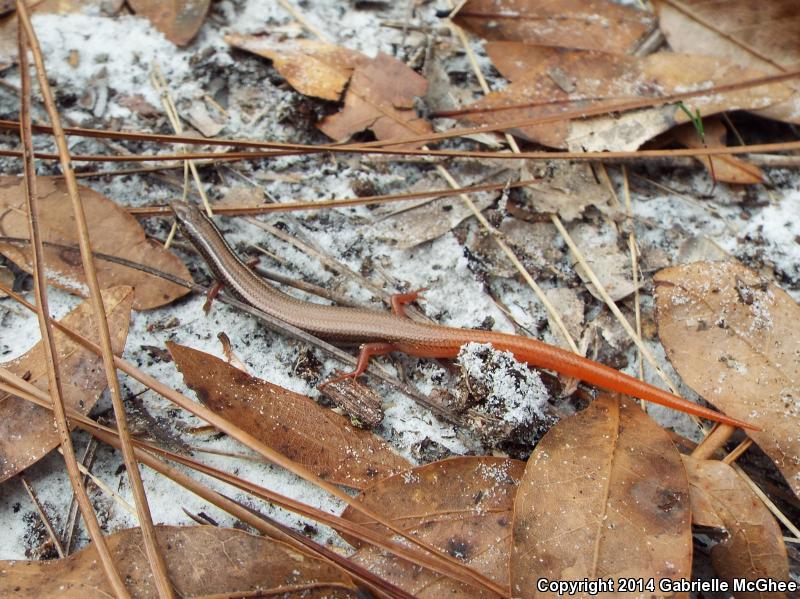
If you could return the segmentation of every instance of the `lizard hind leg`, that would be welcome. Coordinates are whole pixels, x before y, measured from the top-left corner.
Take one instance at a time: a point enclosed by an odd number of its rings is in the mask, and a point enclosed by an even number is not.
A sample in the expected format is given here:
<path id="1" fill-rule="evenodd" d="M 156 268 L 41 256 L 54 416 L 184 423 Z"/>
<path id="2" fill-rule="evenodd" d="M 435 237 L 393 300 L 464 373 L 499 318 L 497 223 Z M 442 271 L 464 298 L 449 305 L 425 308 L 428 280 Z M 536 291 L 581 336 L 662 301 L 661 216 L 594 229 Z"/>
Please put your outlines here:
<path id="1" fill-rule="evenodd" d="M 410 292 L 393 294 L 390 298 L 391 310 L 394 315 L 400 317 L 407 317 L 404 306 L 420 298 L 423 292 L 428 290 L 428 288 L 421 288 Z"/>
<path id="2" fill-rule="evenodd" d="M 374 356 L 385 355 L 397 349 L 395 345 L 391 343 L 368 343 L 361 346 L 357 364 L 354 370 L 350 372 L 340 374 L 322 383 L 319 387 L 323 387 L 349 378 L 355 379 L 366 371 L 368 367 L 370 358 Z"/>
<path id="3" fill-rule="evenodd" d="M 203 307 L 204 314 L 208 315 L 210 311 L 214 301 L 222 290 L 224 289 L 224 283 L 217 279 L 209 289 L 206 295 L 206 300 Z M 247 264 L 252 270 L 258 265 L 260 258 L 254 258 L 247 263 Z"/>
<path id="4" fill-rule="evenodd" d="M 213 285 L 208 289 L 205 302 L 204 301 L 203 311 L 207 316 L 211 309 L 213 302 L 219 294 L 222 289 L 224 288 L 224 284 L 219 281 L 215 281 Z"/>

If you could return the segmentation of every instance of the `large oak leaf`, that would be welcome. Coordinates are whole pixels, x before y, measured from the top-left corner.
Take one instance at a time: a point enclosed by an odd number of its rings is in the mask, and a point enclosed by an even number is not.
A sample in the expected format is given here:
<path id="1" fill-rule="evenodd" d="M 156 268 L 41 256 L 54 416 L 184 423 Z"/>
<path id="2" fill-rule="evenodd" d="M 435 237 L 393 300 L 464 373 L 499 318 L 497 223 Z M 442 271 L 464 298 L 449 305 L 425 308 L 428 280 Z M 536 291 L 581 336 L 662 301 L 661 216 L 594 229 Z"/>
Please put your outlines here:
<path id="1" fill-rule="evenodd" d="M 781 289 L 737 262 L 696 262 L 687 265 L 665 269 L 655 274 L 658 330 L 668 358 L 687 385 L 726 414 L 759 426 L 761 431 L 745 431 L 777 465 L 796 494 L 800 494 L 800 337 L 797 330 L 800 319 L 800 307 Z"/>
<path id="2" fill-rule="evenodd" d="M 211 355 L 170 342 L 168 347 L 188 386 L 196 392 L 203 404 L 282 454 L 308 467 L 323 479 L 360 489 L 373 481 L 407 468 L 410 464 L 381 439 L 370 432 L 352 426 L 347 418 L 319 405 L 312 399 L 261 379 L 256 378 Z"/>
<path id="3" fill-rule="evenodd" d="M 254 536 L 238 530 L 209 526 L 177 527 L 157 526 L 156 536 L 169 573 L 169 579 L 178 597 L 223 596 L 227 597 L 248 596 L 306 598 L 314 599 L 356 597 L 358 591 L 347 573 L 330 563 L 299 552 L 284 543 L 265 537 Z M 64 559 L 49 561 L 0 561 L 0 596 L 22 599 L 57 597 L 61 599 L 80 599 L 115 596 L 99 563 L 99 557 L 95 547 L 91 545 Z M 139 529 L 128 529 L 107 537 L 107 544 L 121 576 L 136 599 L 154 599 L 158 597 Z"/>
<path id="4" fill-rule="evenodd" d="M 575 117 L 511 130 L 517 135 L 553 147 L 566 147 L 577 150 L 634 150 L 657 134 L 689 120 L 684 111 L 675 103 L 659 107 L 659 97 L 754 79 L 765 76 L 766 72 L 721 58 L 702 55 L 661 52 L 642 57 L 601 52 L 539 46 L 515 42 L 491 42 L 486 45 L 487 52 L 498 70 L 513 83 L 504 89 L 490 94 L 464 109 L 466 122 L 479 125 L 543 118 L 553 118 L 560 114 L 615 107 L 628 102 L 652 98 L 654 107 L 628 111 L 616 116 L 599 116 L 586 119 Z M 761 109 L 791 97 L 792 91 L 786 84 L 775 83 L 693 97 L 684 102 L 705 116 L 718 112 L 739 109 Z"/>
<path id="5" fill-rule="evenodd" d="M 191 280 L 189 272 L 180 259 L 152 240 L 147 239 L 140 224 L 123 209 L 101 194 L 87 187 L 78 186 L 86 215 L 93 251 L 107 254 L 160 270 L 184 280 Z M 63 179 L 52 177 L 38 177 L 41 234 L 45 243 L 44 259 L 48 282 L 67 291 L 84 296 L 88 295 L 80 254 L 77 248 L 78 239 L 74 215 Z M 96 258 L 95 262 L 99 283 L 102 288 L 128 284 L 135 289 L 133 308 L 139 310 L 150 309 L 164 305 L 188 293 L 187 289 L 161 278 L 127 266 Z M 0 176 L 0 235 L 28 239 L 27 209 L 22 179 L 10 176 Z M 0 252 L 26 271 L 32 272 L 31 256 L 28 245 L 1 242 Z M 47 242 L 75 247 L 77 249 L 49 246 Z"/>
<path id="6" fill-rule="evenodd" d="M 52 412 L 20 398 L 0 393 L 0 483 L 38 461 L 60 443 L 54 424 Z M 83 414 L 88 414 L 106 387 L 106 377 L 102 365 L 102 358 L 72 341 L 64 334 L 54 329 L 53 331 L 62 384 L 63 398 L 65 406 Z M 102 292 L 114 353 L 121 356 L 127 338 L 133 293 L 130 287 L 119 286 Z M 3 366 L 20 377 L 27 375 L 29 382 L 45 390 L 48 386 L 48 374 L 41 341 L 27 353 Z M 96 338 L 98 333 L 91 304 L 87 300 L 62 319 L 62 323 L 89 338 Z"/>
<path id="7" fill-rule="evenodd" d="M 377 482 L 366 489 L 359 498 L 361 502 L 390 520 L 406 532 L 446 552 L 500 584 L 508 585 L 508 560 L 511 536 L 511 517 L 515 492 L 524 467 L 522 462 L 505 458 L 471 456 L 447 459 L 408 470 Z M 490 593 L 415 566 L 395 556 L 351 539 L 360 548 L 352 559 L 421 599 L 439 599 L 443 596 L 455 599 L 489 598 L 497 597 Z M 351 508 L 347 508 L 342 516 L 385 531 L 382 527 Z"/>
<path id="8" fill-rule="evenodd" d="M 787 552 L 780 527 L 764 504 L 730 465 L 714 460 L 698 460 L 684 455 L 684 461 L 689 477 L 693 519 L 696 523 L 699 515 L 701 524 L 716 526 L 718 522 L 727 531 L 727 537 L 711 549 L 712 562 L 718 573 L 732 585 L 734 578 L 743 578 L 751 581 L 768 578 L 780 581 L 789 581 L 789 568 Z M 737 592 L 736 597 L 779 599 L 787 595 L 782 593 Z"/>
<path id="9" fill-rule="evenodd" d="M 528 461 L 515 503 L 511 563 L 511 586 L 513 597 L 537 597 L 537 579 L 570 580 L 609 578 L 678 579 L 690 577 L 692 549 L 688 480 L 679 455 L 666 432 L 653 421 L 628 397 L 604 395 L 597 398 L 586 410 L 560 422 L 543 437 Z"/>

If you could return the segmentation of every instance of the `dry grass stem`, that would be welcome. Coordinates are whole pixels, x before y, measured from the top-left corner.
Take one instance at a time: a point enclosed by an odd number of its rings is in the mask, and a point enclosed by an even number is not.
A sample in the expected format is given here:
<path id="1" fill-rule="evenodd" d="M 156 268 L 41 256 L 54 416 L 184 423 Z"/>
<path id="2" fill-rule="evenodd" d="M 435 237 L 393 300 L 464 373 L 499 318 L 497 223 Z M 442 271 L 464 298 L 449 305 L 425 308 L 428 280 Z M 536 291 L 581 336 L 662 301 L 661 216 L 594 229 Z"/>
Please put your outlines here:
<path id="1" fill-rule="evenodd" d="M 288 0 L 277 0 L 288 14 L 307 30 L 322 41 L 332 43 L 331 38 L 310 22 L 301 11 L 297 8 Z"/>
<path id="2" fill-rule="evenodd" d="M 628 243 L 631 260 L 632 279 L 634 288 L 634 310 L 636 330 L 637 335 L 641 338 L 642 334 L 641 303 L 640 299 L 639 256 L 638 245 L 632 219 L 632 206 L 629 179 L 626 166 L 622 164 L 621 171 L 623 183 L 623 194 L 625 201 L 625 208 L 627 217 L 629 222 L 630 232 L 628 238 Z M 637 358 L 638 374 L 640 379 L 644 381 L 644 366 L 641 351 L 637 350 Z"/>
<path id="3" fill-rule="evenodd" d="M 380 204 L 407 201 L 425 198 L 437 199 L 456 196 L 462 193 L 473 193 L 523 187 L 539 180 L 527 179 L 525 180 L 504 182 L 426 191 L 401 193 L 328 200 L 312 201 L 306 200 L 270 203 L 257 206 L 229 206 L 215 208 L 214 214 L 227 216 L 254 215 L 277 212 L 286 212 L 308 210 L 317 210 L 351 206 Z M 130 214 L 141 217 L 146 216 L 171 216 L 171 209 L 165 206 L 127 208 Z"/>
<path id="4" fill-rule="evenodd" d="M 67 513 L 67 523 L 64 529 L 64 535 L 63 545 L 68 556 L 71 552 L 71 549 L 79 521 L 78 503 L 73 493 Z M 85 447 L 83 455 L 79 461 L 79 468 L 82 466 L 87 469 L 81 484 L 85 487 L 94 460 L 97 443 L 95 439 L 91 438 Z"/>
<path id="5" fill-rule="evenodd" d="M 645 182 L 680 199 L 694 207 L 704 211 L 721 221 L 728 231 L 734 234 L 738 234 L 738 229 L 726 219 L 714 208 L 706 202 L 702 202 L 690 196 L 645 176 L 633 173 L 635 178 Z"/>
<path id="6" fill-rule="evenodd" d="M 490 225 L 466 194 L 462 194 L 461 197 L 481 224 L 491 235 L 497 245 L 509 259 L 550 315 L 572 351 L 577 354 L 581 354 L 578 347 L 567 328 L 560 314 L 541 288 L 508 245 L 504 241 L 500 232 Z M 461 27 L 450 21 L 449 25 L 459 39 L 470 61 L 471 66 L 484 94 L 489 94 L 491 91 L 481 71 L 465 33 Z M 509 133 L 505 133 L 505 138 L 511 149 L 513 154 L 519 156 L 521 151 L 514 138 Z M 439 171 L 446 180 L 453 186 L 457 183 L 447 173 L 442 166 L 438 166 Z M 455 14 L 455 8 L 450 14 Z"/>
<path id="7" fill-rule="evenodd" d="M 84 465 L 79 463 L 78 467 L 85 477 L 91 480 L 93 484 L 103 491 L 107 495 L 116 502 L 119 506 L 133 517 L 137 516 L 136 508 L 124 499 L 120 494 L 116 492 L 104 482 L 88 470 Z M 71 413 L 70 420 L 74 417 Z"/>
<path id="8" fill-rule="evenodd" d="M 71 200 L 77 226 L 83 267 L 89 289 L 101 343 L 101 351 L 112 402 L 122 441 L 122 451 L 135 501 L 146 552 L 160 597 L 167 599 L 174 597 L 163 557 L 158 547 L 150 512 L 141 477 L 133 452 L 119 383 L 114 366 L 114 357 L 106 315 L 94 263 L 84 209 L 73 172 L 68 148 L 53 94 L 48 82 L 45 65 L 39 44 L 24 3 L 18 1 L 17 5 L 21 32 L 23 29 L 34 58 L 40 88 L 52 127 L 69 196 Z M 68 451 L 72 453 L 71 466 L 74 471 L 74 487 L 82 489 L 72 447 Z M 44 271 L 39 264 L 36 277 L 41 277 L 40 285 L 44 285 Z M 42 247 L 39 239 L 37 250 L 41 251 Z M 31 173 L 26 179 L 33 178 Z M 41 319 L 46 320 L 44 313 Z"/>
<path id="9" fill-rule="evenodd" d="M 788 519 L 774 503 L 755 483 L 739 465 L 733 463 L 731 465 L 738 474 L 744 479 L 754 492 L 772 513 L 795 537 L 800 538 L 800 529 Z"/>
<path id="10" fill-rule="evenodd" d="M 188 159 L 215 159 L 230 160 L 274 157 L 300 154 L 339 153 L 399 155 L 404 157 L 413 156 L 437 156 L 453 158 L 484 158 L 514 160 L 522 158 L 536 160 L 574 160 L 615 161 L 627 159 L 670 158 L 748 154 L 796 150 L 800 148 L 800 141 L 713 148 L 686 148 L 671 150 L 647 150 L 604 152 L 572 152 L 554 151 L 521 152 L 518 156 L 507 152 L 487 151 L 440 150 L 383 147 L 375 144 L 385 142 L 371 142 L 367 144 L 333 145 L 327 144 L 313 145 L 256 141 L 243 139 L 202 139 L 182 136 L 108 131 L 70 127 L 63 130 L 68 134 L 89 137 L 108 137 L 138 141 L 251 148 L 274 148 L 267 152 L 198 152 L 170 154 L 145 154 L 118 156 L 92 155 L 74 155 L 73 161 L 102 162 L 182 161 Z M 502 123 L 498 130 L 508 127 L 547 124 L 559 117 L 565 119 L 580 118 L 586 114 L 580 111 L 576 114 L 566 113 L 549 117 L 545 123 L 533 118 L 523 123 Z M 469 129 L 452 129 L 434 136 L 460 137 L 486 131 Z M 434 141 L 427 137 L 391 140 L 392 144 L 416 144 Z M 0 129 L 16 130 L 19 124 L 14 121 L 0 120 Z M 38 159 L 58 160 L 58 155 L 44 152 L 35 154 Z M 20 150 L 1 150 L 0 156 L 21 156 Z M 50 133 L 52 128 L 38 125 L 33 128 L 36 133 Z M 612 112 L 619 107 L 608 107 L 608 111 Z M 713 88 L 702 93 L 714 92 Z"/>
<path id="11" fill-rule="evenodd" d="M 743 441 L 727 455 L 721 460 L 725 463 L 730 464 L 734 462 L 746 452 L 749 447 L 753 445 L 752 439 L 748 438 Z"/>
<path id="12" fill-rule="evenodd" d="M 158 65 L 154 64 L 151 76 L 151 80 L 154 87 L 159 93 L 166 114 L 175 134 L 180 135 L 184 132 L 179 113 L 170 93 L 167 82 Z M 190 171 L 196 187 L 208 216 L 213 216 L 212 209 L 195 163 L 193 160 L 184 160 L 184 174 L 183 201 L 186 201 L 188 194 L 188 172 Z M 174 226 L 170 236 L 174 235 L 175 228 Z M 188 153 L 186 147 L 183 148 L 184 153 Z M 169 246 L 169 238 L 166 245 Z"/>
<path id="13" fill-rule="evenodd" d="M 260 498 L 358 537 L 371 544 L 394 553 L 412 562 L 463 582 L 472 583 L 470 576 L 453 569 L 450 564 L 443 565 L 426 554 L 420 554 L 408 547 L 395 543 L 364 525 L 353 522 L 314 508 L 185 457 L 142 441 L 134 440 L 136 459 L 204 499 L 246 522 L 264 534 L 274 536 L 277 529 L 278 537 L 284 540 L 289 529 L 276 528 L 276 523 L 267 522 L 267 527 L 257 525 L 264 522 L 264 517 L 249 518 L 253 513 L 223 495 L 211 490 L 145 452 L 141 448 L 156 452 L 172 460 L 246 491 Z M 52 409 L 52 405 L 45 393 L 26 381 L 0 368 L 0 380 L 8 381 L 0 384 L 0 390 L 8 392 L 48 409 Z M 68 409 L 69 418 L 75 423 L 101 440 L 115 447 L 120 447 L 118 432 L 98 424 L 81 414 Z"/>
<path id="14" fill-rule="evenodd" d="M 656 371 L 673 394 L 678 395 L 677 387 L 659 366 L 655 358 L 625 317 L 605 289 L 568 232 L 559 218 L 554 214 L 550 219 L 568 246 L 576 260 L 585 270 L 588 277 L 606 304 L 645 358 Z"/>
<path id="15" fill-rule="evenodd" d="M 39 501 L 35 491 L 25 477 L 21 475 L 20 478 L 22 484 L 29 496 L 47 532 L 49 537 L 55 548 L 60 559 L 65 557 L 65 552 L 61 542 L 50 520 Z"/>
<path id="16" fill-rule="evenodd" d="M 697 447 L 693 451 L 691 454 L 692 457 L 698 459 L 712 459 L 715 453 L 724 446 L 736 430 L 733 426 L 722 424 L 714 426 Z"/>
<path id="17" fill-rule="evenodd" d="M 38 223 L 38 211 L 35 166 L 33 154 L 30 108 L 31 86 L 28 61 L 28 46 L 35 48 L 35 40 L 28 29 L 23 26 L 18 29 L 20 74 L 22 84 L 20 108 L 20 137 L 23 143 L 26 196 L 28 211 L 29 237 L 31 241 L 34 276 L 34 292 L 37 304 L 36 312 L 42 339 L 42 347 L 47 366 L 50 401 L 54 407 L 53 411 L 69 479 L 83 515 L 90 537 L 95 544 L 102 566 L 112 588 L 118 597 L 125 598 L 129 595 L 112 559 L 92 506 L 82 485 L 68 426 L 55 344 L 50 324 L 46 285 L 42 261 L 43 249 Z M 17 7 L 20 23 L 30 25 L 25 4 L 18 0 Z"/>
<path id="18" fill-rule="evenodd" d="M 282 455 L 251 435 L 243 431 L 206 407 L 193 401 L 119 357 L 114 356 L 115 366 L 139 382 L 171 402 L 230 436 L 274 464 L 287 470 L 322 489 L 364 515 L 406 539 L 411 543 L 427 552 L 426 557 L 432 568 L 435 563 L 437 571 L 443 570 L 458 579 L 494 592 L 502 596 L 507 596 L 507 590 L 449 555 L 410 535 L 381 515 L 363 506 L 360 502 L 335 486 L 321 479 L 307 468 Z M 101 351 L 100 347 L 80 334 L 58 322 L 51 320 L 52 324 L 78 344 L 99 355 Z M 9 295 L 27 307 L 31 306 L 12 291 Z"/>
<path id="19" fill-rule="evenodd" d="M 76 154 L 71 157 L 73 162 L 173 162 L 177 160 L 209 160 L 221 162 L 256 160 L 301 154 L 340 153 L 349 154 L 454 158 L 502 160 L 560 160 L 606 162 L 616 163 L 625 160 L 657 160 L 747 154 L 769 154 L 777 152 L 800 150 L 800 141 L 696 149 L 690 148 L 657 150 L 568 152 L 564 151 L 522 151 L 517 153 L 490 151 L 442 150 L 428 149 L 396 149 L 377 147 L 364 148 L 341 146 L 303 146 L 304 150 L 270 151 L 201 152 L 162 154 L 129 154 L 112 156 L 100 154 Z M 37 152 L 33 155 L 40 160 L 59 160 L 57 153 Z M 798 166 L 794 156 L 780 156 L 767 166 L 779 166 L 779 159 L 787 159 L 790 166 Z M 21 150 L 0 149 L 0 156 L 21 158 Z"/>

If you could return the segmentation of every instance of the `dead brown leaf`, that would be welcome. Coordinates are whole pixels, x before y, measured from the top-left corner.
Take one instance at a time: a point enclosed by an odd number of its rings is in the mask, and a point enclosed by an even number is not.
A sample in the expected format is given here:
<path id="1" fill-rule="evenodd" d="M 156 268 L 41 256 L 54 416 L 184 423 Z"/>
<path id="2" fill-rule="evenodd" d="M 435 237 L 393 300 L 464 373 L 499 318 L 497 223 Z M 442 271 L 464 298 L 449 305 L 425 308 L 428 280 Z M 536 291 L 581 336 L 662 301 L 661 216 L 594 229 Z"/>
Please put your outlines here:
<path id="1" fill-rule="evenodd" d="M 325 118 L 317 125 L 321 131 L 336 141 L 345 141 L 353 134 L 370 129 L 379 140 L 419 135 L 433 131 L 428 122 L 418 117 L 414 108 L 415 99 L 425 96 L 427 89 L 427 80 L 401 61 L 382 53 L 373 58 L 340 46 L 312 40 L 283 40 L 267 37 L 232 34 L 225 37 L 229 44 L 271 59 L 276 70 L 284 76 L 289 84 L 301 93 L 330 100 L 339 100 L 345 87 L 344 107 L 340 112 Z"/>
<path id="2" fill-rule="evenodd" d="M 660 52 L 644 57 L 636 57 L 599 52 L 537 46 L 513 42 L 491 42 L 485 49 L 500 72 L 514 82 L 503 90 L 489 94 L 465 109 L 482 111 L 468 114 L 463 117 L 469 123 L 481 125 L 548 116 L 582 109 L 610 107 L 629 100 L 661 96 L 763 77 L 763 72 L 716 57 Z M 592 151 L 615 150 L 634 150 L 647 140 L 675 125 L 687 122 L 689 118 L 676 104 L 630 111 L 620 115 L 568 120 L 522 128 L 512 132 L 527 139 L 553 147 Z M 703 116 L 734 109 L 759 109 L 789 98 L 793 90 L 784 84 L 770 84 L 756 87 L 695 97 L 685 103 L 693 110 L 699 110 Z"/>
<path id="3" fill-rule="evenodd" d="M 389 205 L 376 208 L 373 212 L 377 217 L 361 228 L 362 235 L 393 242 L 398 248 L 407 249 L 438 238 L 456 227 L 462 222 L 473 215 L 472 211 L 458 196 L 438 199 L 423 199 L 403 203 L 400 207 Z M 475 206 L 482 211 L 491 206 L 498 196 L 498 192 L 482 192 L 469 195 Z M 440 184 L 434 177 L 426 177 L 410 188 L 409 192 L 427 191 L 439 188 Z M 466 174 L 459 179 L 463 186 L 484 183 L 485 179 L 480 180 L 473 175 Z"/>
<path id="4" fill-rule="evenodd" d="M 796 34 L 800 27 L 800 16 L 796 0 L 727 0 L 723 2 L 706 2 L 702 0 L 656 0 L 655 5 L 658 12 L 660 27 L 672 48 L 678 52 L 689 52 L 721 57 L 732 62 L 770 74 L 800 69 L 800 37 Z M 796 92 L 790 99 L 758 111 L 763 116 L 800 124 L 800 84 L 796 80 L 786 83 Z"/>
<path id="5" fill-rule="evenodd" d="M 338 102 L 356 66 L 369 63 L 369 58 L 361 53 L 339 46 L 315 40 L 301 39 L 279 39 L 274 37 L 233 34 L 227 34 L 224 39 L 227 43 L 237 48 L 260 55 L 271 60 L 275 69 L 283 76 L 292 87 L 302 94 Z"/>
<path id="6" fill-rule="evenodd" d="M 781 289 L 737 262 L 697 262 L 666 269 L 655 274 L 658 331 L 668 358 L 686 384 L 726 414 L 759 426 L 761 431 L 745 431 L 777 465 L 796 494 L 800 495 L 800 376 L 797 357 L 800 353 L 800 336 L 796 331 L 800 316 L 800 307 Z"/>
<path id="7" fill-rule="evenodd" d="M 586 410 L 557 424 L 543 437 L 530 458 L 515 501 L 512 554 L 510 563 L 512 592 L 515 597 L 535 597 L 537 579 L 566 580 L 631 577 L 680 579 L 690 577 L 692 546 L 688 483 L 681 459 L 668 434 L 627 397 L 604 395 L 597 398 Z"/>
<path id="8" fill-rule="evenodd" d="M 209 526 L 176 527 L 156 526 L 156 536 L 177 596 L 184 597 L 217 596 L 273 596 L 301 598 L 356 597 L 357 590 L 347 573 L 330 563 L 299 552 L 280 541 L 235 530 Z M 0 561 L 0 595 L 22 599 L 57 597 L 61 599 L 85 599 L 89 597 L 112 597 L 113 592 L 102 569 L 97 566 L 99 558 L 93 544 L 64 559 L 48 561 Z M 158 594 L 151 574 L 139 529 L 128 529 L 106 537 L 106 541 L 121 576 L 136 599 L 157 598 Z"/>
<path id="9" fill-rule="evenodd" d="M 762 170 L 758 167 L 737 156 L 731 155 L 721 155 L 708 157 L 697 156 L 696 158 L 712 175 L 716 181 L 737 184 L 756 184 L 765 182 Z M 688 148 L 719 148 L 726 147 L 727 130 L 721 119 L 717 117 L 703 120 L 704 137 L 705 145 L 700 137 L 693 124 L 686 124 L 679 127 L 672 133 L 676 142 Z"/>
<path id="10" fill-rule="evenodd" d="M 112 255 L 155 268 L 185 280 L 191 280 L 189 272 L 180 259 L 146 237 L 138 221 L 109 199 L 87 187 L 79 187 L 86 213 L 93 251 Z M 123 284 L 134 287 L 135 293 L 133 308 L 137 310 L 147 310 L 166 304 L 186 294 L 187 289 L 144 272 L 107 261 L 96 260 L 97 274 L 101 287 L 105 288 Z M 61 178 L 38 177 L 40 213 L 40 225 L 44 241 L 78 247 L 74 215 L 64 182 Z M 27 211 L 22 179 L 11 176 L 0 176 L 0 235 L 28 239 Z M 45 246 L 44 260 L 47 266 L 48 283 L 85 297 L 88 293 L 84 279 L 80 253 L 76 250 Z M 29 248 L 18 244 L 0 243 L 0 252 L 26 271 L 31 272 L 32 267 Z"/>
<path id="11" fill-rule="evenodd" d="M 633 51 L 653 27 L 655 22 L 653 16 L 646 12 L 605 0 L 468 0 L 458 12 L 454 20 L 457 24 L 488 40 L 499 41 L 516 41 L 549 46 L 571 47 L 617 53 L 628 53 Z"/>
<path id="12" fill-rule="evenodd" d="M 375 58 L 355 68 L 345 95 L 344 108 L 338 113 L 327 117 L 318 124 L 318 128 L 329 137 L 337 141 L 344 141 L 357 132 L 371 130 L 378 140 L 407 137 L 430 133 L 432 129 L 427 121 L 418 117 L 414 108 L 414 99 L 424 97 L 428 85 L 424 78 L 402 62 L 385 54 L 380 54 Z"/>
<path id="13" fill-rule="evenodd" d="M 541 181 L 528 185 L 521 189 L 521 193 L 525 200 L 525 204 L 529 204 L 532 211 L 545 214 L 552 213 L 558 214 L 563 220 L 569 222 L 579 218 L 590 205 L 608 215 L 613 213 L 612 205 L 615 200 L 608 187 L 600 181 L 590 165 L 586 163 L 571 163 L 564 161 L 559 161 L 549 167 L 547 174 Z M 523 178 L 528 175 L 523 171 Z"/>
<path id="14" fill-rule="evenodd" d="M 214 137 L 220 133 L 226 126 L 226 116 L 219 114 L 212 114 L 209 110 L 206 102 L 196 101 L 191 104 L 189 109 L 185 111 L 183 118 L 205 137 Z"/>
<path id="15" fill-rule="evenodd" d="M 637 289 L 637 285 L 633 282 L 631 270 L 630 256 L 621 250 L 617 242 L 618 233 L 614 228 L 606 223 L 595 225 L 582 222 L 570 227 L 570 234 L 584 255 L 587 263 L 598 278 L 612 299 L 618 301 L 628 296 Z M 581 264 L 574 262 L 576 272 L 585 283 L 588 291 L 602 302 L 602 297 L 596 288 L 591 282 L 585 269 Z"/>
<path id="16" fill-rule="evenodd" d="M 194 38 L 202 25 L 209 8 L 210 0 L 128 0 L 128 3 L 136 13 L 148 19 L 154 27 L 163 33 L 167 39 L 179 46 L 185 46 Z"/>
<path id="17" fill-rule="evenodd" d="M 235 185 L 230 187 L 221 199 L 217 201 L 215 205 L 220 207 L 235 206 L 247 206 L 251 207 L 265 204 L 265 190 L 259 187 L 239 185 Z"/>
<path id="18" fill-rule="evenodd" d="M 408 533 L 454 556 L 499 584 L 508 585 L 508 557 L 513 499 L 525 465 L 521 462 L 504 458 L 470 456 L 453 458 L 413 468 L 377 482 L 364 490 L 360 497 L 363 503 L 384 516 Z M 457 598 L 495 597 L 488 593 L 414 566 L 391 555 L 365 545 L 360 547 L 353 560 L 418 597 L 438 599 L 444 595 Z M 348 507 L 342 517 L 382 529 L 358 512 Z"/>
<path id="19" fill-rule="evenodd" d="M 167 346 L 188 386 L 194 390 L 205 405 L 277 451 L 309 468 L 325 480 L 361 489 L 371 482 L 407 468 L 409 463 L 393 451 L 387 443 L 371 433 L 352 426 L 346 418 L 320 406 L 310 398 L 249 375 L 215 357 L 196 350 L 170 342 Z"/>
<path id="20" fill-rule="evenodd" d="M 768 578 L 779 581 L 789 581 L 789 569 L 788 558 L 780 527 L 766 507 L 742 478 L 728 464 L 713 460 L 698 460 L 687 456 L 683 456 L 690 484 L 694 520 L 696 503 L 710 507 L 712 514 L 722 523 L 728 534 L 726 539 L 712 548 L 711 557 L 717 573 L 731 584 L 734 578 L 752 580 Z M 764 598 L 768 597 L 776 599 L 786 597 L 785 593 L 740 592 L 735 593 L 736 597 Z"/>
<path id="21" fill-rule="evenodd" d="M 0 483 L 38 461 L 58 445 L 59 441 L 51 412 L 28 401 L 0 393 Z M 65 335 L 53 330 L 63 387 L 65 406 L 87 415 L 107 386 L 101 358 L 69 340 Z M 131 287 L 119 286 L 103 291 L 114 353 L 121 356 L 127 336 L 133 295 Z M 41 341 L 21 357 L 3 366 L 20 377 L 30 373 L 29 381 L 41 389 L 48 389 L 48 376 Z M 90 339 L 97 336 L 92 307 L 89 302 L 84 302 L 60 321 Z"/>
<path id="22" fill-rule="evenodd" d="M 581 339 L 584 328 L 583 324 L 585 311 L 585 305 L 581 297 L 576 289 L 565 287 L 555 287 L 544 290 L 546 298 L 554 305 L 558 306 L 559 314 L 568 332 L 573 339 Z M 570 348 L 569 344 L 549 311 L 547 317 L 550 329 L 559 346 L 566 349 Z"/>
<path id="23" fill-rule="evenodd" d="M 676 264 L 685 264 L 700 261 L 723 261 L 732 259 L 731 254 L 725 250 L 713 240 L 705 236 L 693 236 L 685 239 L 679 247 L 673 263 Z M 662 264 L 659 268 L 664 268 L 670 264 Z"/>
<path id="24" fill-rule="evenodd" d="M 508 243 L 534 276 L 541 272 L 547 272 L 553 263 L 563 258 L 557 231 L 547 217 L 546 222 L 531 222 L 517 218 L 505 218 L 498 228 Z M 489 235 L 468 235 L 464 243 L 475 256 L 482 261 L 491 276 L 510 278 L 517 276 L 518 271 L 510 264 L 505 254 Z M 536 308 L 531 304 L 528 308 L 535 313 Z"/>

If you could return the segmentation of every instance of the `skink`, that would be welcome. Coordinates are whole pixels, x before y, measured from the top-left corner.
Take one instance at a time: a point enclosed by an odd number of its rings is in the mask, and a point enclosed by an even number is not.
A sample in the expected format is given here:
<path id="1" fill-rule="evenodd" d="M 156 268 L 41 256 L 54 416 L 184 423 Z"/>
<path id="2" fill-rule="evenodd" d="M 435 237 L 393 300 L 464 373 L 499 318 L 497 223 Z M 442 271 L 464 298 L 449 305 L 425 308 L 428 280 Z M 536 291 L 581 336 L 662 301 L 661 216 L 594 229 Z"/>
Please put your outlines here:
<path id="1" fill-rule="evenodd" d="M 356 377 L 365 371 L 370 357 L 396 351 L 427 358 L 455 358 L 464 344 L 472 342 L 491 344 L 495 349 L 509 351 L 519 360 L 532 366 L 553 371 L 608 390 L 622 393 L 721 423 L 757 430 L 754 426 L 681 398 L 602 364 L 532 338 L 484 330 L 463 329 L 418 322 L 403 316 L 402 304 L 414 298 L 414 293 L 394 297 L 392 313 L 375 310 L 321 305 L 293 298 L 270 285 L 253 272 L 230 248 L 211 219 L 199 210 L 183 202 L 173 202 L 171 206 L 181 231 L 203 257 L 219 283 L 236 298 L 268 314 L 324 339 L 363 343 L 356 370 L 346 376 Z"/>

